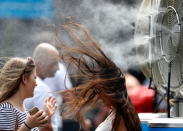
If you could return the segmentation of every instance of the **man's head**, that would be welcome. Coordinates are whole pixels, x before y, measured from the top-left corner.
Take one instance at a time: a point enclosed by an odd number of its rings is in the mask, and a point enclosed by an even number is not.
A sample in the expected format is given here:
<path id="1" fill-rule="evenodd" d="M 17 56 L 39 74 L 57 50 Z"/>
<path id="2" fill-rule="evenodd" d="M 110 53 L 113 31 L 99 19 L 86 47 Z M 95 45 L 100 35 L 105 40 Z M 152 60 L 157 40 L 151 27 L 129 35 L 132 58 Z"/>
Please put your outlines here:
<path id="1" fill-rule="evenodd" d="M 57 49 L 53 46 L 49 44 L 45 43 L 42 43 L 38 45 L 34 51 L 33 56 L 33 58 L 36 64 L 36 72 L 38 76 L 42 79 L 45 79 L 47 77 L 54 77 L 55 74 L 58 69 L 59 71 L 58 61 L 59 63 L 59 53 Z"/>

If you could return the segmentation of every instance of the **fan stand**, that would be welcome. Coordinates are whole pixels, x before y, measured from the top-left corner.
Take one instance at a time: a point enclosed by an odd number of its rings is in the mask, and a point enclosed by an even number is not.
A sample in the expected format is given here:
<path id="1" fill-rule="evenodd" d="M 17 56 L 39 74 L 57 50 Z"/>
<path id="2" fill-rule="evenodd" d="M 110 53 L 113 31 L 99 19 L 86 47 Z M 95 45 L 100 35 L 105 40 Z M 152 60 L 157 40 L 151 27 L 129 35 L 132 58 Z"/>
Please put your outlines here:
<path id="1" fill-rule="evenodd" d="M 169 104 L 170 99 L 169 94 L 170 96 L 170 86 L 171 72 L 171 62 L 169 63 L 168 76 L 168 82 L 167 95 L 167 106 L 168 114 L 168 118 L 170 118 L 170 102 Z"/>
<path id="2" fill-rule="evenodd" d="M 170 118 L 170 102 L 169 104 L 170 98 L 169 96 L 170 92 L 170 85 L 171 71 L 171 61 L 169 64 L 168 77 L 168 83 L 167 94 L 166 92 L 167 96 L 167 106 L 168 114 L 168 118 Z M 152 80 L 152 76 L 150 79 L 149 86 L 148 88 L 153 90 L 159 94 L 159 95 L 165 99 L 165 97 L 161 94 L 160 94 L 156 88 L 155 86 L 155 88 L 151 87 Z M 179 111 L 176 111 L 176 114 L 179 114 L 177 112 Z M 178 108 L 173 108 L 176 109 Z"/>

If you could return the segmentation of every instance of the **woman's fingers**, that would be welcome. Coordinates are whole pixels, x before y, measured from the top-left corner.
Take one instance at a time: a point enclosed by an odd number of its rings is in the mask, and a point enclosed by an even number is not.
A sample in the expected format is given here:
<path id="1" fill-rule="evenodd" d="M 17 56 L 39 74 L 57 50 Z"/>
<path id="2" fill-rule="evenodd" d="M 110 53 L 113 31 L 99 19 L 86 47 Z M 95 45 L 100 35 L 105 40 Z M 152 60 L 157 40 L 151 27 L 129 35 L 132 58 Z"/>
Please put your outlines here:
<path id="1" fill-rule="evenodd" d="M 53 96 L 49 96 L 48 101 L 50 101 L 52 97 Z"/>
<path id="2" fill-rule="evenodd" d="M 47 97 L 44 101 L 45 102 L 49 101 L 48 100 Z"/>
<path id="3" fill-rule="evenodd" d="M 46 113 L 44 112 L 39 116 L 38 117 L 38 121 L 39 121 L 45 118 L 46 117 Z"/>
<path id="4" fill-rule="evenodd" d="M 50 117 L 55 113 L 55 111 L 57 108 L 56 103 L 58 102 L 54 99 L 56 98 L 51 96 L 47 99 L 47 102 L 46 99 L 44 105 L 43 110 L 45 111 L 49 118 Z"/>
<path id="5" fill-rule="evenodd" d="M 52 103 L 53 108 L 55 106 L 56 106 L 57 101 L 55 99 Z"/>
<path id="6" fill-rule="evenodd" d="M 46 104 L 48 100 L 49 99 L 45 99 L 43 104 Z"/>
<path id="7" fill-rule="evenodd" d="M 52 106 L 55 99 L 55 97 L 53 97 L 50 102 L 51 102 Z"/>
<path id="8" fill-rule="evenodd" d="M 41 126 L 45 126 L 48 122 L 48 116 L 45 117 L 41 120 L 39 122 Z"/>
<path id="9" fill-rule="evenodd" d="M 38 117 L 42 115 L 43 111 L 41 110 L 39 110 L 35 115 L 35 117 Z"/>
<path id="10" fill-rule="evenodd" d="M 57 107 L 56 105 L 54 108 L 54 112 L 57 108 Z"/>
<path id="11" fill-rule="evenodd" d="M 52 106 L 56 106 L 55 105 L 57 101 L 56 102 L 55 97 L 50 96 L 48 99 L 47 104 L 51 104 Z"/>

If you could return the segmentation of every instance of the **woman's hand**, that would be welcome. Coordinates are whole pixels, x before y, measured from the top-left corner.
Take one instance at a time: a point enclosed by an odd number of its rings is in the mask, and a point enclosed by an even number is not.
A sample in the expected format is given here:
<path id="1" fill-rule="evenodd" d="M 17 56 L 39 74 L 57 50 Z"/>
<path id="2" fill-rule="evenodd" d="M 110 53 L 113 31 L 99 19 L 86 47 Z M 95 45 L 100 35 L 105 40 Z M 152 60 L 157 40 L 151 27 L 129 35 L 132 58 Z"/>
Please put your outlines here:
<path id="1" fill-rule="evenodd" d="M 55 111 L 57 107 L 56 105 L 55 105 L 57 101 L 56 101 L 54 97 L 53 96 L 53 99 L 51 95 L 47 100 L 46 98 L 43 104 L 43 111 L 46 112 L 46 113 L 48 116 L 50 120 L 51 118 L 55 112 Z"/>
<path id="2" fill-rule="evenodd" d="M 42 110 L 38 111 L 36 114 L 32 115 L 28 114 L 26 119 L 25 122 L 27 126 L 31 128 L 38 127 L 43 127 L 47 125 L 47 123 L 43 124 L 45 121 L 48 121 L 48 117 L 45 112 L 44 112 Z"/>

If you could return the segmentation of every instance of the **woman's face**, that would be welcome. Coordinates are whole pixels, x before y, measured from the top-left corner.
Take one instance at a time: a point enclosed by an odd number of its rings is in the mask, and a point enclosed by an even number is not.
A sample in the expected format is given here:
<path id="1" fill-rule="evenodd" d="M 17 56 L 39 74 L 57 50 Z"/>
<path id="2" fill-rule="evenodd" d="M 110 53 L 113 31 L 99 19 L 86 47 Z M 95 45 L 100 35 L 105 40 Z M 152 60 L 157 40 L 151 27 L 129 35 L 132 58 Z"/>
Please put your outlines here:
<path id="1" fill-rule="evenodd" d="M 37 87 L 36 78 L 36 69 L 34 68 L 26 84 L 27 84 L 27 93 L 30 95 L 27 97 L 33 97 L 34 95 L 34 89 L 36 85 Z"/>
<path id="2" fill-rule="evenodd" d="M 111 105 L 112 107 L 114 105 L 114 101 L 104 93 L 102 92 L 104 91 L 99 91 L 97 88 L 98 92 L 99 93 L 97 93 L 99 98 L 100 98 L 101 101 L 102 99 L 102 103 L 103 103 L 105 107 L 107 107 L 111 109 Z"/>

